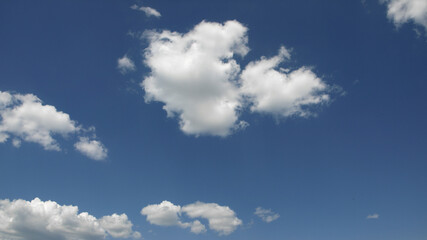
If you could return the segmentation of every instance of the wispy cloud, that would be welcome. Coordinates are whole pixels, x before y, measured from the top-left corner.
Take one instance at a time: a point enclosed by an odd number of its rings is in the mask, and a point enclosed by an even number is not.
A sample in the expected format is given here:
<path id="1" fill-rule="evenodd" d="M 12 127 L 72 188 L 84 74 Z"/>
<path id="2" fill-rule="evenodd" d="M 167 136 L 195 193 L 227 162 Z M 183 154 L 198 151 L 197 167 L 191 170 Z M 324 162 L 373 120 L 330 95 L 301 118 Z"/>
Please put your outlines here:
<path id="1" fill-rule="evenodd" d="M 265 222 L 269 223 L 273 221 L 278 219 L 280 216 L 279 214 L 275 213 L 270 209 L 265 209 L 261 207 L 257 207 L 254 213 L 256 215 L 262 219 Z"/>
<path id="2" fill-rule="evenodd" d="M 378 219 L 379 218 L 379 214 L 376 213 L 374 214 L 369 215 L 365 218 L 370 219 Z"/>
<path id="3" fill-rule="evenodd" d="M 117 62 L 117 66 L 119 70 L 122 74 L 124 74 L 128 72 L 133 71 L 136 69 L 134 62 L 126 55 L 122 56 L 124 57 L 118 59 Z"/>
<path id="4" fill-rule="evenodd" d="M 131 6 L 131 9 L 141 11 L 145 13 L 147 17 L 149 17 L 153 16 L 158 18 L 162 16 L 161 15 L 160 12 L 153 8 L 146 6 L 139 6 L 135 4 Z"/>

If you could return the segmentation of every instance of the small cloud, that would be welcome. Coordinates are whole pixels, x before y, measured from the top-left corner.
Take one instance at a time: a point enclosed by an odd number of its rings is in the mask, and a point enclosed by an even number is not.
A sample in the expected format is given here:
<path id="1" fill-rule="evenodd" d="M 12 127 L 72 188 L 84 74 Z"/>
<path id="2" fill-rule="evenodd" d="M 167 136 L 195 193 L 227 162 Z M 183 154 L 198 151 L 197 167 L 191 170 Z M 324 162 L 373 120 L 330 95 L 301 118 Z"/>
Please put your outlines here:
<path id="1" fill-rule="evenodd" d="M 12 140 L 12 143 L 14 147 L 19 148 L 21 145 L 21 140 L 20 140 L 16 138 Z"/>
<path id="2" fill-rule="evenodd" d="M 89 138 L 85 137 L 81 137 L 79 141 L 74 145 L 76 149 L 86 156 L 95 160 L 102 160 L 106 158 L 108 150 L 105 147 L 100 141 L 94 140 L 89 140 Z"/>
<path id="3" fill-rule="evenodd" d="M 271 211 L 273 210 L 269 209 L 265 209 L 261 207 L 257 207 L 255 212 L 253 213 L 256 215 L 261 218 L 264 222 L 269 223 L 273 221 L 278 219 L 281 216 L 278 214 Z"/>
<path id="4" fill-rule="evenodd" d="M 149 17 L 153 16 L 158 18 L 161 17 L 160 11 L 159 13 L 156 9 L 150 7 L 140 6 L 140 7 L 135 4 L 131 6 L 131 9 L 141 11 L 145 13 L 147 17 Z"/>
<path id="5" fill-rule="evenodd" d="M 365 218 L 367 219 L 378 219 L 379 218 L 379 214 L 375 213 L 375 214 L 369 215 Z"/>
<path id="6" fill-rule="evenodd" d="M 128 72 L 133 71 L 136 69 L 134 62 L 129 58 L 128 59 L 127 55 L 126 55 L 121 58 L 119 58 L 117 62 L 118 66 L 117 66 L 121 73 L 124 74 Z"/>

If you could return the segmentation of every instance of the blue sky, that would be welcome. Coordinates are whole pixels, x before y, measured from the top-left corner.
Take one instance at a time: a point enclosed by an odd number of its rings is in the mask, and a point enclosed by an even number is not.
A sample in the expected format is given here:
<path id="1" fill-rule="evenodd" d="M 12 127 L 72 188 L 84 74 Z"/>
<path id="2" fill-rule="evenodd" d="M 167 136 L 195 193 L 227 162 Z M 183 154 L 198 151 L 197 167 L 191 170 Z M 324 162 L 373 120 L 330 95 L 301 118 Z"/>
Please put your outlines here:
<path id="1" fill-rule="evenodd" d="M 424 0 L 300 1 L 251 0 L 241 1 L 129 1 L 125 0 L 79 1 L 7 1 L 0 1 L 0 205 L 0 239 L 154 239 L 250 239 L 333 240 L 351 239 L 423 240 L 427 238 L 427 127 L 427 101 L 425 93 L 427 89 L 427 4 Z"/>

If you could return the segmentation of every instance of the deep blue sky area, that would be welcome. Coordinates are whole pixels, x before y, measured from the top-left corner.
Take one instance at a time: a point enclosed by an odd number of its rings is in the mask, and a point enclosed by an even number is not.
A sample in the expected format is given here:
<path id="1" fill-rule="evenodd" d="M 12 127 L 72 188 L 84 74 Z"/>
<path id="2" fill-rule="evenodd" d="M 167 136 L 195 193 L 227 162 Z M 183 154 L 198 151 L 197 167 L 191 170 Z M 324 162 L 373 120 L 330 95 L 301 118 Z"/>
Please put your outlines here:
<path id="1" fill-rule="evenodd" d="M 181 239 L 358 240 L 425 240 L 427 236 L 427 37 L 423 28 L 410 21 L 398 27 L 387 16 L 387 6 L 377 1 L 256 0 L 216 1 L 187 0 L 181 1 L 164 0 L 130 1 L 126 0 L 54 1 L 5 0 L 0 2 L 0 91 L 36 95 L 46 104 L 54 106 L 85 127 L 95 126 L 97 138 L 108 148 L 108 157 L 103 161 L 94 161 L 73 150 L 73 134 L 64 138 L 55 134 L 62 151 L 46 151 L 39 144 L 23 141 L 18 149 L 9 142 L 0 143 L 0 199 L 51 200 L 63 205 L 72 205 L 96 217 L 125 212 L 145 240 Z M 242 70 L 248 62 L 276 55 L 281 45 L 291 50 L 292 60 L 281 65 L 293 68 L 308 66 L 326 83 L 337 88 L 329 102 L 316 108 L 316 115 L 306 118 L 295 116 L 284 118 L 258 113 L 243 112 L 240 117 L 251 125 L 226 137 L 187 135 L 180 130 L 177 118 L 168 118 L 161 102 L 146 103 L 140 83 L 151 71 L 143 62 L 143 51 L 148 45 L 147 40 L 130 36 L 130 32 L 137 34 L 149 30 L 168 30 L 186 33 L 203 20 L 222 23 L 228 20 L 236 20 L 247 27 L 249 53 L 244 57 L 235 57 Z M 183 206 L 198 201 L 229 206 L 243 222 L 232 234 L 221 237 L 213 230 L 198 235 L 178 227 L 167 227 L 150 224 L 139 212 L 144 207 L 164 200 Z M 253 213 L 260 206 L 280 214 L 280 218 L 270 223 L 264 222 Z M 136 71 L 124 74 L 118 70 L 117 60 L 126 55 L 135 61 Z M 134 4 L 149 6 L 161 12 L 161 18 L 150 17 L 129 7 Z M 366 219 L 371 214 L 380 214 L 378 219 Z M 414 29 L 421 29 L 421 34 L 417 35 Z"/>

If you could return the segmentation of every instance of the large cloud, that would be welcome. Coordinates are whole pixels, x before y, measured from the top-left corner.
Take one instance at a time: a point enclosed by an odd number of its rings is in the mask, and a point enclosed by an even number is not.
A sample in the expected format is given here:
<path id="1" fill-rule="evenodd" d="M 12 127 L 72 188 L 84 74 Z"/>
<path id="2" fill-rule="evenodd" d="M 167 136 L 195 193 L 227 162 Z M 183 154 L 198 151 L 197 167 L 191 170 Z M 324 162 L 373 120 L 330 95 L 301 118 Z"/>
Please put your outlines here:
<path id="1" fill-rule="evenodd" d="M 104 239 L 109 235 L 115 238 L 131 238 L 129 237 L 140 238 L 140 233 L 132 231 L 132 224 L 127 218 L 125 214 L 119 215 L 115 214 L 98 219 L 86 212 L 78 213 L 78 207 L 72 206 L 60 205 L 53 201 L 43 201 L 36 198 L 31 201 L 27 201 L 19 199 L 14 201 L 6 200 L 0 200 L 0 239 L 13 240 L 25 240 L 29 239 L 34 240 L 99 240 Z"/>
<path id="2" fill-rule="evenodd" d="M 151 70 L 151 74 L 141 83 L 146 93 L 145 97 L 146 101 L 159 101 L 165 104 L 163 108 L 169 116 L 179 115 L 180 127 L 187 134 L 201 135 L 206 134 L 210 135 L 225 136 L 239 125 L 235 123 L 238 119 L 237 111 L 241 105 L 238 88 L 234 81 L 240 70 L 239 66 L 233 58 L 235 54 L 243 56 L 248 52 L 246 33 L 248 29 L 236 21 L 229 21 L 223 24 L 207 22 L 202 22 L 189 32 L 185 34 L 167 31 L 157 32 L 151 32 L 147 34 L 150 44 L 145 53 L 145 63 Z"/>
<path id="3" fill-rule="evenodd" d="M 81 135 L 91 130 L 84 129 L 71 119 L 68 114 L 57 110 L 54 106 L 48 105 L 44 105 L 38 97 L 32 94 L 12 94 L 8 92 L 4 92 L 0 91 L 0 142 L 6 142 L 9 138 L 13 138 L 12 142 L 15 147 L 20 147 L 21 140 L 40 144 L 44 149 L 57 151 L 61 150 L 60 145 L 54 137 L 59 134 L 64 137 L 71 134 L 76 134 Z M 102 147 L 105 152 L 103 155 L 97 154 L 91 154 L 88 147 L 83 146 L 76 149 L 91 158 L 99 160 L 106 157 L 106 150 L 104 146 L 97 141 L 98 145 L 94 147 L 94 140 L 91 141 L 92 151 L 96 147 Z"/>
<path id="4" fill-rule="evenodd" d="M 150 74 L 144 79 L 141 85 L 145 91 L 145 98 L 147 102 L 154 101 L 162 102 L 169 117 L 178 116 L 181 129 L 185 134 L 201 135 L 227 136 L 237 129 L 247 127 L 248 123 L 239 120 L 239 113 L 249 106 L 253 112 L 261 112 L 283 117 L 296 116 L 306 116 L 311 115 L 308 107 L 328 101 L 329 96 L 326 92 L 328 86 L 307 67 L 302 67 L 291 72 L 277 70 L 280 63 L 291 56 L 285 48 L 281 48 L 279 55 L 268 59 L 264 57 L 260 61 L 250 62 L 242 73 L 239 65 L 234 58 L 236 55 L 245 56 L 249 50 L 248 45 L 247 28 L 237 21 L 228 21 L 223 24 L 203 21 L 187 33 L 183 34 L 166 30 L 159 32 L 146 32 L 145 35 L 149 42 L 149 46 L 145 50 L 145 63 L 151 70 Z"/>
<path id="5" fill-rule="evenodd" d="M 221 206 L 215 203 L 206 203 L 198 202 L 181 207 L 168 201 L 164 201 L 159 204 L 148 205 L 141 210 L 141 214 L 146 216 L 147 220 L 152 224 L 163 226 L 178 226 L 184 228 L 190 227 L 191 232 L 198 234 L 206 231 L 206 227 L 198 220 L 191 222 L 183 222 L 181 214 L 184 213 L 191 218 L 200 218 L 208 220 L 209 228 L 217 232 L 221 235 L 227 235 L 235 231 L 238 226 L 242 224 L 241 220 L 237 218 L 235 212 L 226 206 Z"/>
<path id="6" fill-rule="evenodd" d="M 249 63 L 241 75 L 241 90 L 244 95 L 248 96 L 253 105 L 251 107 L 251 111 L 256 112 L 265 113 L 287 117 L 294 115 L 301 116 L 307 116 L 311 113 L 308 107 L 313 105 L 328 102 L 329 96 L 325 91 L 328 86 L 307 67 L 302 67 L 294 71 L 284 70 L 281 71 L 277 69 L 280 63 L 291 57 L 287 49 L 283 47 L 281 47 L 277 56 L 270 58 L 261 57 L 261 60 Z"/>
<path id="7" fill-rule="evenodd" d="M 379 0 L 382 2 L 387 4 L 388 10 L 387 14 L 388 18 L 392 20 L 398 26 L 404 23 L 411 21 L 422 26 L 427 30 L 427 0 Z"/>

